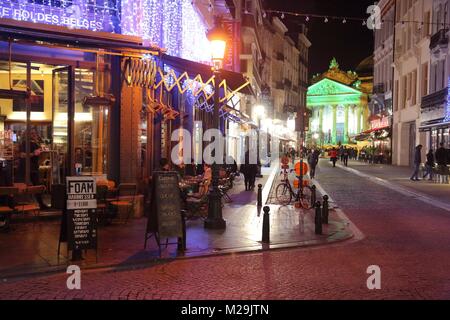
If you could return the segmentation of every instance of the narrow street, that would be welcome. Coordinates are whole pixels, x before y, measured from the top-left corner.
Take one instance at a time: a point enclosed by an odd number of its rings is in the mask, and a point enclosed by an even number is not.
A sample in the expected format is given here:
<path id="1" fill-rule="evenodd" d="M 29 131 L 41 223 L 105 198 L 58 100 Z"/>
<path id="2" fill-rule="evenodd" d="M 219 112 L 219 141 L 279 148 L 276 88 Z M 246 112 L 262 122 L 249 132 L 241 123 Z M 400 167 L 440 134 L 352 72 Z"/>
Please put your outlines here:
<path id="1" fill-rule="evenodd" d="M 350 240 L 337 244 L 299 249 L 288 249 L 246 254 L 234 254 L 215 257 L 179 260 L 134 270 L 108 270 L 82 272 L 81 289 L 71 291 L 66 288 L 67 274 L 62 274 L 2 283 L 0 287 L 0 299 L 227 299 L 448 299 L 450 295 L 450 277 L 448 273 L 450 266 L 450 213 L 398 192 L 339 168 L 332 168 L 327 160 L 321 160 L 317 174 L 320 184 L 364 235 L 362 240 Z M 381 290 L 368 290 L 366 284 L 368 276 L 366 270 L 369 265 L 378 265 L 381 269 Z"/>

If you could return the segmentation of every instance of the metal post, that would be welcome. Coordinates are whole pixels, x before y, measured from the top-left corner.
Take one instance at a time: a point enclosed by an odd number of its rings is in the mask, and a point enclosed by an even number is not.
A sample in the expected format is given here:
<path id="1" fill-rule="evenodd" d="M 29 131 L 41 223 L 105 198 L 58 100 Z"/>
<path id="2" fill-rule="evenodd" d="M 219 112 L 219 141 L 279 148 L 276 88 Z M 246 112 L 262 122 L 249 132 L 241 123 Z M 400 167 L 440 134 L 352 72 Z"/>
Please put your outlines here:
<path id="1" fill-rule="evenodd" d="M 322 216 L 322 219 L 324 224 L 328 224 L 329 210 L 329 202 L 328 204 L 329 197 L 326 195 L 324 195 L 323 198 Z"/>
<path id="2" fill-rule="evenodd" d="M 313 185 L 311 187 L 312 192 L 311 199 L 311 204 L 317 203 L 316 202 L 317 197 L 316 194 L 316 187 L 317 186 Z"/>
<path id="3" fill-rule="evenodd" d="M 83 260 L 82 254 L 82 250 L 80 249 L 75 249 L 73 250 L 72 251 L 72 257 L 71 261 L 79 261 Z"/>
<path id="4" fill-rule="evenodd" d="M 182 238 L 178 238 L 178 245 L 177 249 L 180 251 L 185 251 L 186 249 L 186 214 L 185 210 L 182 210 L 181 212 L 182 224 Z"/>
<path id="5" fill-rule="evenodd" d="M 218 164 L 214 161 L 212 168 L 212 189 L 208 195 L 208 216 L 204 223 L 204 227 L 208 229 L 226 229 L 226 223 L 222 216 L 222 211 L 221 194 L 219 188 L 219 168 Z M 214 128 L 220 130 L 219 112 L 220 104 L 220 71 L 216 69 L 214 72 L 214 82 L 215 86 L 214 95 L 214 112 L 213 114 Z"/>
<path id="6" fill-rule="evenodd" d="M 269 217 L 270 208 L 269 206 L 265 206 L 263 209 L 264 213 L 263 218 L 263 223 L 262 238 L 262 242 L 265 243 L 270 243 L 270 215 Z"/>
<path id="7" fill-rule="evenodd" d="M 321 204 L 319 201 L 316 203 L 315 220 L 315 234 L 320 235 L 322 234 L 322 215 L 321 208 Z"/>
<path id="8" fill-rule="evenodd" d="M 259 184 L 258 187 L 257 203 L 258 208 L 259 207 L 262 207 L 262 184 Z"/>
<path id="9" fill-rule="evenodd" d="M 258 125 L 257 144 L 257 177 L 260 178 L 262 177 L 261 170 L 261 166 L 260 152 L 261 144 L 260 146 L 261 133 L 260 135 L 261 127 L 261 119 L 258 115 Z"/>

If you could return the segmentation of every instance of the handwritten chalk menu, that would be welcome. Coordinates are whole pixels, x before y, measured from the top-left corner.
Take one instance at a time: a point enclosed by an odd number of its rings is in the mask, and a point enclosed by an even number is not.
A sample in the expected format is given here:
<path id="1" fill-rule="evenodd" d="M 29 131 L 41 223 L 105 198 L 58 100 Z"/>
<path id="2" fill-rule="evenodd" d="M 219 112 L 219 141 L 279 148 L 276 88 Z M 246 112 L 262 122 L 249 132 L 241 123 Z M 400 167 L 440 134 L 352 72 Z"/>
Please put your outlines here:
<path id="1" fill-rule="evenodd" d="M 97 206 L 96 193 L 96 184 L 93 177 L 66 177 L 67 203 L 67 240 L 69 250 L 94 249 L 97 249 L 97 223 L 96 210 Z"/>
<path id="2" fill-rule="evenodd" d="M 182 237 L 183 233 L 182 227 L 181 206 L 181 201 L 178 176 L 176 172 L 155 172 L 153 176 L 153 193 L 154 209 L 156 212 L 157 225 L 160 238 Z"/>

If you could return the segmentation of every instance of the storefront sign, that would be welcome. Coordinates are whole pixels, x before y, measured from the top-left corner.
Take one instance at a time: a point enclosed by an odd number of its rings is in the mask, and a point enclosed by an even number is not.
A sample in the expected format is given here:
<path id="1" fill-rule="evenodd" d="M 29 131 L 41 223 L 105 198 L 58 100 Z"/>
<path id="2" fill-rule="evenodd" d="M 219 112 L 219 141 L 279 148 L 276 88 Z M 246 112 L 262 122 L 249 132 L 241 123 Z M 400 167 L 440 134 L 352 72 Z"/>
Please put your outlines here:
<path id="1" fill-rule="evenodd" d="M 90 1 L 86 0 L 62 1 L 48 1 L 41 4 L 34 0 L 20 0 L 16 2 L 8 0 L 0 0 L 0 18 L 5 18 L 22 21 L 62 26 L 70 28 L 91 30 L 94 31 L 119 32 L 119 13 L 117 7 L 119 0 L 106 2 L 98 0 Z"/>
<path id="2" fill-rule="evenodd" d="M 69 250 L 94 249 L 97 249 L 97 225 L 96 210 L 97 206 L 96 195 L 96 186 L 94 178 L 90 177 L 66 177 L 67 203 L 67 240 Z"/>
<path id="3" fill-rule="evenodd" d="M 234 71 L 236 66 L 236 59 L 239 55 L 240 45 L 240 23 L 230 20 L 223 20 L 222 23 L 225 30 L 228 36 L 227 43 L 227 47 L 224 59 L 223 68 L 227 70 Z"/>
<path id="4" fill-rule="evenodd" d="M 371 129 L 374 130 L 379 129 L 386 128 L 390 126 L 390 122 L 388 117 L 381 117 L 383 118 L 372 120 L 371 123 Z"/>

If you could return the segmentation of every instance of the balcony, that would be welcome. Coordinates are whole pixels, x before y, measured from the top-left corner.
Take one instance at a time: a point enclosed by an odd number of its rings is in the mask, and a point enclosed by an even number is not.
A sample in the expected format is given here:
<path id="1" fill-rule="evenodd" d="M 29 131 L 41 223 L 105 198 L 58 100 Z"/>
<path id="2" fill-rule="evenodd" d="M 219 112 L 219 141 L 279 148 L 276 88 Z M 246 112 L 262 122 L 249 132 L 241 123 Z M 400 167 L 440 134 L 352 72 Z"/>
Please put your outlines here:
<path id="1" fill-rule="evenodd" d="M 447 35 L 446 34 L 448 30 L 446 29 L 441 29 L 431 37 L 430 44 L 430 50 L 432 50 L 438 46 L 442 47 L 440 48 L 447 47 L 448 45 L 449 40 Z"/>
<path id="2" fill-rule="evenodd" d="M 447 100 L 448 89 L 446 88 L 444 89 L 439 91 L 423 97 L 421 103 L 421 108 L 424 109 L 438 108 L 441 106 L 446 104 Z"/>
<path id="3" fill-rule="evenodd" d="M 280 52 L 276 52 L 276 59 L 282 61 L 284 61 L 284 54 Z"/>
<path id="4" fill-rule="evenodd" d="M 290 105 L 285 105 L 283 109 L 283 112 L 286 113 L 294 113 L 298 111 L 296 106 Z"/>
<path id="5" fill-rule="evenodd" d="M 284 85 L 281 81 L 277 81 L 276 83 L 275 81 L 275 89 L 283 90 L 284 89 Z"/>
<path id="6" fill-rule="evenodd" d="M 282 112 L 276 111 L 274 113 L 274 119 L 277 119 L 283 121 L 287 121 L 288 117 L 288 114 L 286 112 Z"/>
<path id="7" fill-rule="evenodd" d="M 373 90 L 373 94 L 384 94 L 384 89 L 385 91 L 384 84 L 385 83 L 379 83 L 375 85 L 374 84 Z"/>
<path id="8" fill-rule="evenodd" d="M 292 87 L 292 82 L 288 79 L 285 78 L 284 81 L 284 85 L 286 89 L 291 89 Z"/>

